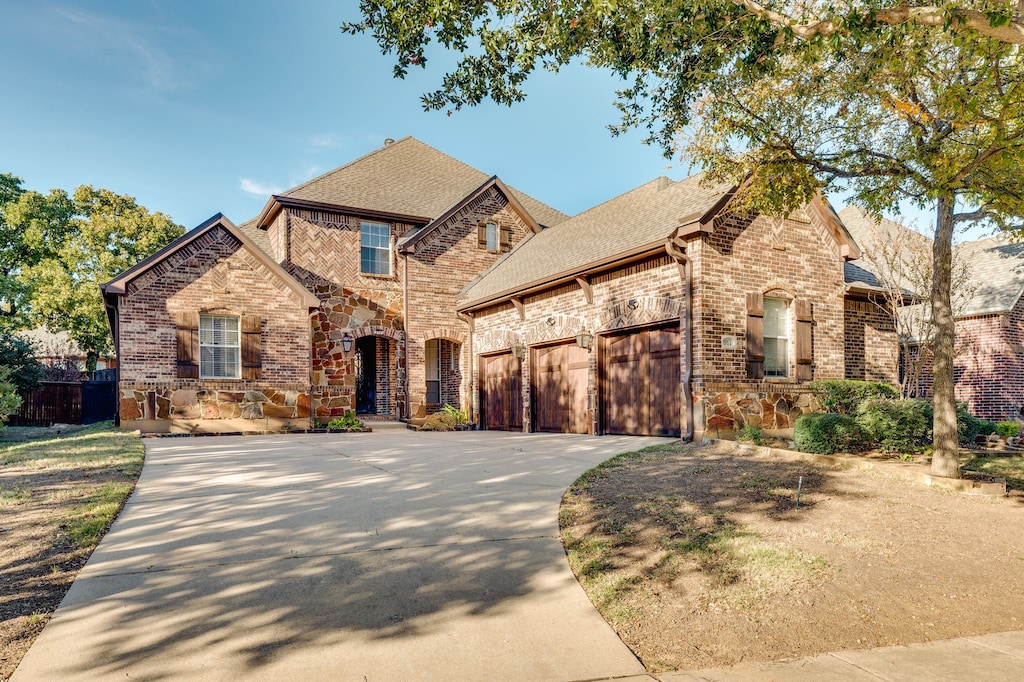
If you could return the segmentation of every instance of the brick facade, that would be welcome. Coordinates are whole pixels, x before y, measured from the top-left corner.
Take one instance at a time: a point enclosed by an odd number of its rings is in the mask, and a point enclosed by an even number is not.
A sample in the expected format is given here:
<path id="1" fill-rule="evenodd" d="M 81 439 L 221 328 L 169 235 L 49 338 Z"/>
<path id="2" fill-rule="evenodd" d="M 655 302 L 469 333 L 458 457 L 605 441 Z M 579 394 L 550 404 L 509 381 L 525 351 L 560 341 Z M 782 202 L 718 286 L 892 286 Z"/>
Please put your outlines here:
<path id="1" fill-rule="evenodd" d="M 1009 314 L 978 316 L 957 320 L 957 346 L 959 351 L 954 366 L 957 399 L 968 403 L 972 414 L 989 420 L 1024 419 L 1024 299 L 1020 299 Z"/>
<path id="2" fill-rule="evenodd" d="M 845 350 L 846 360 L 845 379 L 885 382 L 896 386 L 900 384 L 897 352 L 899 339 L 892 316 L 877 303 L 858 298 L 847 298 L 844 309 L 846 338 Z"/>
<path id="3" fill-rule="evenodd" d="M 447 386 L 442 402 L 462 408 L 468 408 L 472 393 L 470 384 L 471 368 L 468 352 L 463 352 L 468 334 L 468 324 L 456 316 L 456 300 L 462 289 L 528 234 L 532 231 L 496 187 L 492 187 L 468 203 L 416 243 L 413 251 L 406 256 L 404 266 L 407 278 L 408 383 L 410 414 L 414 414 L 426 401 L 425 342 L 435 338 L 450 341 L 452 345 L 440 344 L 458 355 L 455 363 L 440 361 L 442 386 Z M 489 252 L 478 240 L 478 225 L 491 220 L 510 231 L 509 247 Z"/>
<path id="4" fill-rule="evenodd" d="M 309 325 L 299 297 L 229 232 L 219 226 L 197 238 L 130 282 L 120 302 L 118 319 L 120 418 L 130 426 L 139 419 L 171 420 L 245 418 L 263 418 L 307 420 L 309 415 Z M 256 315 L 262 319 L 260 376 L 259 380 L 187 379 L 178 378 L 176 317 L 181 314 L 201 312 L 236 315 Z"/>
<path id="5" fill-rule="evenodd" d="M 746 423 L 772 428 L 789 428 L 796 415 L 812 409 L 807 383 L 784 378 L 767 383 L 746 377 L 746 296 L 748 292 L 773 293 L 788 299 L 811 301 L 813 312 L 813 379 L 842 378 L 845 372 L 843 260 L 837 242 L 815 213 L 799 211 L 786 221 L 729 216 L 716 220 L 714 233 L 688 242 L 686 251 L 693 263 L 693 387 L 696 430 L 703 431 L 710 422 L 720 428 L 736 428 Z M 680 321 L 685 311 L 680 267 L 668 255 L 658 255 L 591 276 L 593 302 L 589 304 L 579 284 L 565 284 L 522 298 L 524 320 L 514 306 L 506 302 L 477 312 L 473 348 L 476 356 L 510 348 L 517 342 L 529 347 L 558 340 L 572 340 L 582 327 L 601 336 L 620 329 Z M 597 351 L 591 352 L 588 382 L 593 433 L 601 423 Z M 523 430 L 531 430 L 530 362 L 522 366 Z M 794 377 L 795 359 L 791 349 L 789 377 Z M 680 364 L 686 362 L 680 347 Z"/>

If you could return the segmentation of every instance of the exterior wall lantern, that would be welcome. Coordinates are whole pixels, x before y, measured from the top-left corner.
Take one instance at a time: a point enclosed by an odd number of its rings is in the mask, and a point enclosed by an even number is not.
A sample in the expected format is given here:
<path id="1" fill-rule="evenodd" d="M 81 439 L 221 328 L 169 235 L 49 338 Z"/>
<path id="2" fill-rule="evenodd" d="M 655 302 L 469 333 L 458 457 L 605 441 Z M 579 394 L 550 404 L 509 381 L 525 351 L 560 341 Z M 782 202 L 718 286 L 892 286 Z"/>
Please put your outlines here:
<path id="1" fill-rule="evenodd" d="M 576 342 L 579 347 L 585 349 L 589 350 L 591 349 L 594 337 L 586 328 L 582 328 L 576 336 Z"/>
<path id="2" fill-rule="evenodd" d="M 354 338 L 347 332 L 345 332 L 341 340 L 342 351 L 346 354 L 350 353 L 353 347 Z"/>
<path id="3" fill-rule="evenodd" d="M 520 360 L 525 359 L 527 350 L 525 346 L 521 342 L 517 340 L 512 346 L 511 351 L 514 357 Z"/>

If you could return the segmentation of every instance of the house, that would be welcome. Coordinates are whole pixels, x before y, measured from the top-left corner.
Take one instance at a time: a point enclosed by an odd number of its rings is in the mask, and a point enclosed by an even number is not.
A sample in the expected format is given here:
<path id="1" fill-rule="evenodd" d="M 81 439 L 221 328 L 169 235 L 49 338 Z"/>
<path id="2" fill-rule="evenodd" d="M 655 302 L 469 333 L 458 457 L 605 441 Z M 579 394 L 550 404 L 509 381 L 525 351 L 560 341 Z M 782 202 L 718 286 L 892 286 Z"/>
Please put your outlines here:
<path id="1" fill-rule="evenodd" d="M 404 138 L 270 199 L 256 218 L 236 226 L 220 213 L 102 287 L 118 352 L 121 425 L 152 431 L 206 431 L 309 428 L 313 420 L 326 421 L 351 409 L 372 417 L 396 419 L 449 404 L 469 406 L 470 358 L 463 350 L 469 325 L 455 310 L 455 298 L 465 285 L 526 237 L 567 218 L 562 213 L 415 139 Z"/>
<path id="2" fill-rule="evenodd" d="M 53 332 L 44 325 L 32 329 L 16 332 L 16 335 L 28 341 L 34 349 L 36 359 L 45 366 L 48 378 L 52 376 L 52 380 L 76 380 L 87 373 L 87 353 L 81 349 L 77 342 L 65 331 Z M 97 358 L 96 370 L 112 369 L 117 362 L 112 355 L 103 355 Z"/>
<path id="3" fill-rule="evenodd" d="M 954 245 L 954 260 L 963 263 L 968 275 L 959 301 L 954 293 L 954 311 L 956 315 L 957 354 L 954 361 L 954 374 L 957 400 L 967 403 L 972 414 L 989 420 L 1024 419 L 1024 244 L 1013 243 L 1004 234 Z M 858 243 L 866 249 L 872 249 L 880 234 L 883 250 L 894 244 L 903 245 L 899 253 L 892 254 L 905 262 L 914 258 L 916 253 L 930 253 L 931 239 L 892 221 L 873 219 L 858 207 L 852 206 L 841 211 L 840 216 Z M 864 303 L 864 318 L 873 321 L 865 326 L 874 330 L 865 335 L 867 366 L 864 375 L 849 378 L 866 378 L 899 383 L 897 356 L 890 350 L 897 342 L 891 316 L 878 304 Z M 879 294 L 878 269 L 885 266 L 886 258 L 873 257 L 847 264 L 847 278 L 851 292 L 865 301 Z M 923 313 L 921 304 L 907 306 L 899 313 L 920 318 Z M 931 383 L 927 371 L 920 381 L 920 394 L 929 395 Z M 905 248 L 913 241 L 917 248 Z"/>
<path id="4" fill-rule="evenodd" d="M 767 428 L 789 428 L 796 416 L 810 409 L 809 381 L 845 376 L 845 261 L 859 257 L 858 247 L 828 203 L 820 197 L 783 220 L 729 210 L 735 187 L 703 183 L 700 175 L 678 182 L 662 177 L 527 238 L 466 288 L 458 308 L 472 323 L 469 343 L 475 362 L 480 425 L 489 429 L 637 434 L 682 435 L 754 424 Z"/>
<path id="5" fill-rule="evenodd" d="M 413 138 L 405 138 L 271 198 L 258 216 L 237 226 L 220 213 L 102 287 L 118 353 L 121 424 L 150 431 L 217 431 L 302 429 L 354 410 L 366 419 L 405 419 L 450 405 L 462 406 L 482 429 L 691 436 L 751 424 L 770 429 L 789 429 L 797 416 L 812 409 L 811 380 L 850 378 L 898 382 L 897 334 L 891 317 L 875 303 L 882 286 L 857 244 L 871 221 L 856 209 L 837 214 L 820 195 L 782 220 L 747 213 L 734 206 L 736 188 L 694 177 L 679 181 L 661 177 L 572 218 Z M 1017 270 L 1007 287 L 1003 264 L 1021 255 L 1006 243 L 984 242 L 974 247 L 983 286 L 959 323 L 975 340 L 959 371 L 961 395 L 989 413 L 1019 410 L 1022 399 L 975 377 L 994 362 L 1006 376 L 1019 376 L 1022 274 Z"/>

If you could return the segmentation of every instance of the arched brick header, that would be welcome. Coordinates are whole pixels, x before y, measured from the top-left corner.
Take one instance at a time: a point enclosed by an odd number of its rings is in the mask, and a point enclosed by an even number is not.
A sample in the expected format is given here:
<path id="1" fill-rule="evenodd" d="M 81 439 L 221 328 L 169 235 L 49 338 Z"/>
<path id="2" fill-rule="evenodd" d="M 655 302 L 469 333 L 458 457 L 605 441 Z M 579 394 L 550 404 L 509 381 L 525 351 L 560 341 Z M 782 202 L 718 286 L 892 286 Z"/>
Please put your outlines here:
<path id="1" fill-rule="evenodd" d="M 530 324 L 524 334 L 525 340 L 528 345 L 575 337 L 582 328 L 590 326 L 579 317 L 564 315 L 551 315 Z"/>
<path id="2" fill-rule="evenodd" d="M 398 341 L 404 341 L 405 336 L 404 332 L 393 328 L 380 326 L 361 326 L 348 330 L 354 338 L 360 338 L 364 336 L 376 336 L 389 338 Z"/>
<path id="3" fill-rule="evenodd" d="M 423 340 L 440 339 L 444 339 L 462 345 L 465 341 L 465 333 L 446 327 L 429 329 L 421 335 Z"/>
<path id="4" fill-rule="evenodd" d="M 684 313 L 686 307 L 679 301 L 669 297 L 636 297 L 611 304 L 601 315 L 599 328 L 595 331 L 607 331 L 649 324 L 677 319 Z"/>
<path id="5" fill-rule="evenodd" d="M 516 342 L 523 343 L 522 337 L 514 331 L 507 329 L 500 329 L 479 334 L 474 340 L 474 353 L 488 353 L 511 348 Z"/>

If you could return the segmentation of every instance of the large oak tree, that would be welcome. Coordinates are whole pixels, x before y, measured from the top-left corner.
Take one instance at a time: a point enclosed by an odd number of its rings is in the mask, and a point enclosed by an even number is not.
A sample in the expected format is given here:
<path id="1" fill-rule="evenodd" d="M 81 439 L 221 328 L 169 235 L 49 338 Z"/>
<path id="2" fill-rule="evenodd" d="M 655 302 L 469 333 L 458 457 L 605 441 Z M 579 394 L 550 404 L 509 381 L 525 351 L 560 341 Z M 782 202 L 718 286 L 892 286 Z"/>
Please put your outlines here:
<path id="1" fill-rule="evenodd" d="M 951 247 L 956 224 L 984 219 L 1006 229 L 1017 229 L 1024 205 L 1018 186 L 1018 171 L 1024 161 L 1024 67 L 1019 46 L 1024 43 L 1024 17 L 1017 2 L 951 0 L 939 5 L 916 5 L 888 0 L 758 3 L 751 0 L 496 0 L 397 2 L 390 0 L 361 0 L 362 20 L 342 25 L 348 33 L 372 33 L 383 52 L 396 56 L 395 76 L 403 77 L 412 66 L 426 66 L 433 44 L 461 53 L 455 68 L 442 76 L 441 87 L 422 98 L 426 109 L 449 110 L 491 99 L 507 105 L 524 99 L 527 77 L 538 68 L 556 70 L 574 60 L 610 70 L 625 80 L 617 99 L 624 118 L 612 131 L 640 125 L 667 153 L 682 152 L 708 169 L 712 177 L 743 181 L 746 208 L 777 214 L 786 213 L 820 190 L 844 188 L 873 213 L 897 209 L 902 200 L 935 209 L 931 306 L 935 327 L 933 474 L 958 477 L 953 370 L 954 321 L 950 304 Z"/>

